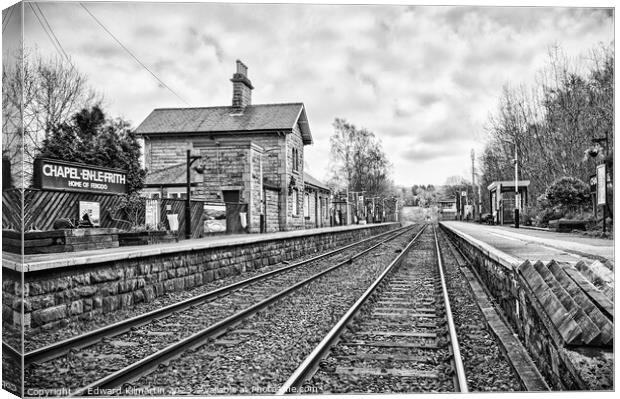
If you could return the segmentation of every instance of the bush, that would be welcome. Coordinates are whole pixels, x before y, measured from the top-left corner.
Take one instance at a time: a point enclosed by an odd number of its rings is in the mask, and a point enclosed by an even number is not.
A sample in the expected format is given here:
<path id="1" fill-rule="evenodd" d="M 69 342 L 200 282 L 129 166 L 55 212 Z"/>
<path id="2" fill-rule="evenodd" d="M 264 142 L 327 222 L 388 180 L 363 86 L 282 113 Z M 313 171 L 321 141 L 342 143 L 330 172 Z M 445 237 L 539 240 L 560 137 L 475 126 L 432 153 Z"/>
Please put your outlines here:
<path id="1" fill-rule="evenodd" d="M 146 204 L 145 198 L 143 198 L 134 193 L 135 194 L 129 194 L 123 195 L 118 203 L 113 207 L 112 211 L 122 218 L 122 220 L 129 222 L 132 226 L 131 230 L 136 230 L 143 226 Z"/>
<path id="2" fill-rule="evenodd" d="M 579 179 L 572 177 L 562 177 L 554 182 L 547 189 L 545 193 L 545 198 L 549 205 L 557 207 L 558 206 L 573 210 L 580 209 L 585 205 L 589 204 L 590 198 L 590 193 L 589 186 Z"/>

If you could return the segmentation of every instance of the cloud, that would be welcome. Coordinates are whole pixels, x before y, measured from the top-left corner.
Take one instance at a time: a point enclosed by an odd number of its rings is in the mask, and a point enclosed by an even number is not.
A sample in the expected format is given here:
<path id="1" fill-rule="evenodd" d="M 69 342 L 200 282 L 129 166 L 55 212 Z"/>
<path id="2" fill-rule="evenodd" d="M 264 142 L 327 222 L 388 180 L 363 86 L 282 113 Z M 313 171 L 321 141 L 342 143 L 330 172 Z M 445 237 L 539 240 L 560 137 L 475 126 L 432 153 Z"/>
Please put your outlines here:
<path id="1" fill-rule="evenodd" d="M 367 128 L 376 134 L 394 165 L 394 180 L 401 184 L 443 182 L 447 176 L 460 174 L 466 166 L 470 147 L 480 152 L 482 143 L 478 140 L 489 112 L 493 111 L 504 83 L 532 85 L 537 71 L 545 66 L 548 47 L 557 43 L 572 57 L 585 53 L 600 42 L 609 44 L 613 39 L 613 9 L 541 7 L 450 7 L 358 5 L 234 4 L 212 3 L 133 3 L 94 3 L 86 5 L 109 29 L 170 87 L 194 106 L 229 105 L 232 89 L 230 81 L 236 58 L 248 64 L 250 78 L 255 87 L 252 96 L 254 103 L 305 102 L 315 143 L 305 159 L 316 178 L 324 178 L 328 173 L 328 145 L 334 118 L 342 116 L 357 126 Z M 87 75 L 91 84 L 104 93 L 111 115 L 124 115 L 138 124 L 156 107 L 185 106 L 171 92 L 163 88 L 107 35 L 77 3 L 43 3 L 42 7 L 57 36 L 80 70 Z M 55 54 L 55 50 L 33 16 L 26 14 L 25 37 L 26 46 L 38 46 L 44 54 Z"/>
<path id="2" fill-rule="evenodd" d="M 223 59 L 224 52 L 219 42 L 216 38 L 211 35 L 207 34 L 202 34 L 201 37 L 202 40 L 205 45 L 213 47 L 214 50 L 217 58 L 220 63 L 224 60 Z"/>
<path id="3" fill-rule="evenodd" d="M 406 161 L 410 163 L 427 161 L 432 160 L 440 161 L 440 159 L 453 155 L 462 150 L 456 146 L 451 145 L 441 146 L 433 146 L 421 144 L 414 144 L 409 148 L 401 152 L 400 156 Z"/>

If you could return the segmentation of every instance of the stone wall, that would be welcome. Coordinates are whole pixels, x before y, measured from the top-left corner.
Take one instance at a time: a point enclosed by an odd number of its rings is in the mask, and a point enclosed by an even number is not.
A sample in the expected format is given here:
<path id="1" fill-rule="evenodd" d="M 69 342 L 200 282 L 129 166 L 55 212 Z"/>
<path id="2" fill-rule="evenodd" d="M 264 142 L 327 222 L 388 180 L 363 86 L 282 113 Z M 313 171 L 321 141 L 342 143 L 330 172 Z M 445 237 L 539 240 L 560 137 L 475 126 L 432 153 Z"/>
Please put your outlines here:
<path id="1" fill-rule="evenodd" d="M 263 191 L 262 156 L 263 152 L 261 148 L 255 146 L 250 149 L 249 157 L 250 179 L 250 187 L 249 218 L 249 233 L 260 233 L 260 216 L 264 214 Z"/>
<path id="2" fill-rule="evenodd" d="M 579 348 L 570 348 L 560 344 L 558 339 L 554 339 L 553 332 L 543 320 L 546 316 L 540 309 L 535 298 L 517 271 L 519 264 L 502 258 L 497 253 L 474 242 L 446 226 L 441 224 L 442 229 L 447 233 L 451 240 L 467 257 L 478 275 L 499 306 L 514 330 L 534 361 L 538 369 L 553 389 L 562 390 L 592 390 L 601 389 L 596 378 L 589 379 L 583 375 L 588 372 L 583 365 L 591 361 L 587 355 L 581 357 Z M 592 353 L 592 347 L 583 347 L 583 351 Z M 604 360 L 599 361 L 595 360 L 595 364 L 606 364 Z M 583 364 L 576 364 L 578 357 Z"/>
<path id="3" fill-rule="evenodd" d="M 280 195 L 278 191 L 267 189 L 264 192 L 265 197 L 266 217 L 266 232 L 274 232 L 279 231 L 279 206 L 280 208 L 279 199 Z"/>
<path id="4" fill-rule="evenodd" d="M 205 168 L 202 178 L 205 195 L 205 200 L 215 202 L 223 201 L 222 191 L 240 191 L 240 198 L 241 202 L 249 203 L 250 179 L 248 160 L 251 143 L 245 143 L 245 145 L 221 145 L 198 149 L 202 158 L 202 164 Z"/>
<path id="5" fill-rule="evenodd" d="M 97 263 L 25 273 L 24 305 L 25 309 L 25 327 L 32 329 L 53 329 L 67 324 L 69 320 L 87 320 L 95 318 L 100 314 L 130 308 L 143 302 L 148 302 L 167 292 L 189 289 L 225 277 L 239 274 L 335 247 L 397 227 L 397 224 L 383 224 L 363 228 L 312 232 L 294 237 L 271 239 L 261 236 L 241 244 L 235 244 L 155 255 Z M 3 317 L 6 322 L 16 324 L 20 322 L 21 292 L 20 274 L 3 267 Z"/>
<path id="6" fill-rule="evenodd" d="M 296 125 L 291 134 L 286 135 L 286 192 L 287 194 L 285 230 L 294 230 L 303 229 L 305 225 L 304 212 L 304 177 L 303 173 L 304 167 L 304 147 L 300 127 Z M 292 177 L 295 181 L 293 189 L 297 190 L 297 214 L 293 214 L 293 195 L 290 195 L 288 188 Z M 293 149 L 297 149 L 299 161 L 299 166 L 297 170 L 293 170 Z"/>
<path id="7" fill-rule="evenodd" d="M 144 141 L 145 166 L 150 170 L 158 170 L 177 165 L 186 161 L 186 150 L 192 147 L 192 142 L 190 138 L 184 137 L 175 138 L 169 137 L 164 138 L 154 137 Z"/>

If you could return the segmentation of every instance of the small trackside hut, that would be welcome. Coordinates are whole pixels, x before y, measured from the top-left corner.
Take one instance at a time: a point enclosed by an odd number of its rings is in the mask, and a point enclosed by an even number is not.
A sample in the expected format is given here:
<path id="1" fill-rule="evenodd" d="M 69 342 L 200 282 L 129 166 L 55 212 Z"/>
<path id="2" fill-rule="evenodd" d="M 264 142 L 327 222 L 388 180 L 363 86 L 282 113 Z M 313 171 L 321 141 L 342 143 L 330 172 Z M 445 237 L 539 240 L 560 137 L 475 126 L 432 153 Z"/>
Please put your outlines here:
<path id="1" fill-rule="evenodd" d="M 517 207 L 523 211 L 528 205 L 528 189 L 530 182 L 529 180 L 520 180 L 518 183 L 518 199 L 515 198 L 515 181 L 493 181 L 488 187 L 492 214 L 494 223 L 499 224 L 510 224 L 515 222 L 514 218 L 515 204 L 521 206 Z M 516 201 L 522 202 L 519 204 Z"/>
<path id="2" fill-rule="evenodd" d="M 186 168 L 187 149 L 197 159 L 191 172 L 191 199 L 205 201 L 210 206 L 226 206 L 227 226 L 230 218 L 234 218 L 240 232 L 253 233 L 283 231 L 325 226 L 327 201 L 329 190 L 314 178 L 308 184 L 304 170 L 304 147 L 313 142 L 304 104 L 300 102 L 273 104 L 252 104 L 251 95 L 254 87 L 248 77 L 246 65 L 237 60 L 236 70 L 231 80 L 233 84 L 232 105 L 197 108 L 163 108 L 153 110 L 137 129 L 135 133 L 144 139 L 145 166 L 148 171 L 147 182 L 144 194 L 153 197 L 172 197 L 183 198 L 187 195 Z"/>

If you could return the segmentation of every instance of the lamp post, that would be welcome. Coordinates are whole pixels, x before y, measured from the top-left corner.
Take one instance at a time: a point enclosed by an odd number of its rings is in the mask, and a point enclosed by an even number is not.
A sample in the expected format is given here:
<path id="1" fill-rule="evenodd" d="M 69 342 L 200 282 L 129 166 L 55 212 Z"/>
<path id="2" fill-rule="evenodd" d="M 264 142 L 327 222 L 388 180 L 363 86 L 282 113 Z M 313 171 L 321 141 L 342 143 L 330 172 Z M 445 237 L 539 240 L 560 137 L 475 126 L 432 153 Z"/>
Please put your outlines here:
<path id="1" fill-rule="evenodd" d="M 607 233 L 606 232 L 606 227 L 607 205 L 607 171 L 605 165 L 605 175 L 603 179 L 603 183 L 605 188 L 605 201 L 603 205 L 603 234 Z M 605 137 L 593 138 L 590 142 L 597 144 L 604 142 L 605 144 L 604 150 L 605 152 L 605 156 L 609 155 L 608 154 L 608 133 L 609 132 L 605 131 Z M 594 159 L 598 154 L 598 150 L 594 150 L 589 153 Z M 606 161 L 604 160 L 604 164 L 606 165 Z"/>
<path id="2" fill-rule="evenodd" d="M 185 204 L 185 235 L 187 239 L 191 238 L 191 177 L 191 173 L 190 167 L 196 160 L 201 159 L 201 156 L 192 156 L 190 148 L 187 150 L 186 173 L 186 186 L 187 192 Z M 201 174 L 205 171 L 203 167 L 196 167 L 195 170 Z"/>
<path id="3" fill-rule="evenodd" d="M 515 228 L 519 229 L 519 221 L 520 203 L 519 199 L 518 178 L 518 150 L 516 138 L 514 143 L 515 145 L 514 153 L 515 152 L 514 164 L 515 168 L 515 208 L 514 212 L 515 218 Z"/>

